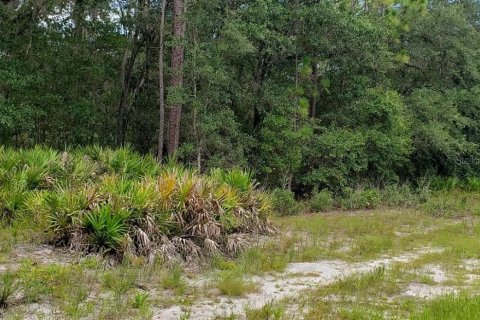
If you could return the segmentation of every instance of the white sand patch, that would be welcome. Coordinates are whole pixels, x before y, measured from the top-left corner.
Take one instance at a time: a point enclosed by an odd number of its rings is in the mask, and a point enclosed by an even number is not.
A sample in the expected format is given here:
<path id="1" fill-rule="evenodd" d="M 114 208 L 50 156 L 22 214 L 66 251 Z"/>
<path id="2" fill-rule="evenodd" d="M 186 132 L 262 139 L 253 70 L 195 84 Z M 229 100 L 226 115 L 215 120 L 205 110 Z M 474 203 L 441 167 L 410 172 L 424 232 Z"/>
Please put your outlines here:
<path id="1" fill-rule="evenodd" d="M 426 299 L 430 299 L 446 294 L 454 294 L 458 292 L 458 290 L 452 287 L 433 285 L 429 285 L 416 282 L 411 282 L 404 293 L 405 296 L 416 297 Z"/>
<path id="2" fill-rule="evenodd" d="M 449 279 L 448 278 L 444 270 L 442 270 L 441 266 L 437 265 L 428 265 L 423 268 L 424 272 L 431 276 L 433 281 L 437 283 L 441 283 L 445 282 Z"/>
<path id="3" fill-rule="evenodd" d="M 156 309 L 153 319 L 160 320 L 178 320 L 183 315 L 189 313 L 190 319 L 203 320 L 210 319 L 216 316 L 227 316 L 231 314 L 243 315 L 245 307 L 259 308 L 271 302 L 280 300 L 284 298 L 297 296 L 306 289 L 328 284 L 357 273 L 363 273 L 371 271 L 383 266 L 387 267 L 397 262 L 410 262 L 424 254 L 442 251 L 439 249 L 423 248 L 414 252 L 392 257 L 387 257 L 362 263 L 350 263 L 339 260 L 323 260 L 314 262 L 290 263 L 285 272 L 275 275 L 255 276 L 248 279 L 257 283 L 259 288 L 258 292 L 249 294 L 244 297 L 232 298 L 223 296 L 215 298 L 201 298 L 186 310 L 179 306 L 174 306 L 164 309 Z"/>

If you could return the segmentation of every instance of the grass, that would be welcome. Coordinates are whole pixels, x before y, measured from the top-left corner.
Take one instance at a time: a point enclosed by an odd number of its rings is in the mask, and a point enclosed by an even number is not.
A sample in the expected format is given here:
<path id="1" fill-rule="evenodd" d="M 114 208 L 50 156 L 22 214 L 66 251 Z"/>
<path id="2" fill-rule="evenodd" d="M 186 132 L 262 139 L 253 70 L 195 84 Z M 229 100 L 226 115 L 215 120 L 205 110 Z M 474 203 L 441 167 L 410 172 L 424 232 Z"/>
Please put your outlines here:
<path id="1" fill-rule="evenodd" d="M 270 302 L 260 308 L 252 308 L 246 307 L 245 312 L 246 318 L 249 320 L 280 320 L 285 318 L 285 306 L 271 302 Z"/>
<path id="2" fill-rule="evenodd" d="M 186 283 L 183 278 L 181 265 L 177 264 L 172 267 L 166 270 L 167 272 L 162 276 L 161 281 L 161 287 L 165 289 L 172 290 L 178 294 L 184 293 L 186 288 Z"/>
<path id="3" fill-rule="evenodd" d="M 219 272 L 217 281 L 216 286 L 222 294 L 233 297 L 243 296 L 248 293 L 255 292 L 257 289 L 256 285 L 252 282 L 248 280 L 246 280 L 245 275 L 242 271 L 238 269 L 232 270 L 227 270 Z"/>
<path id="4" fill-rule="evenodd" d="M 441 297 L 427 304 L 425 308 L 411 317 L 412 320 L 434 320 L 438 319 L 447 320 L 473 320 L 480 319 L 480 297 L 476 296 L 460 295 L 461 296 L 446 295 L 448 296 Z"/>
<path id="5" fill-rule="evenodd" d="M 0 309 L 6 308 L 7 307 L 9 302 L 9 298 L 14 294 L 16 290 L 16 286 L 15 279 L 13 274 L 9 272 L 7 272 L 1 275 L 0 276 Z"/>

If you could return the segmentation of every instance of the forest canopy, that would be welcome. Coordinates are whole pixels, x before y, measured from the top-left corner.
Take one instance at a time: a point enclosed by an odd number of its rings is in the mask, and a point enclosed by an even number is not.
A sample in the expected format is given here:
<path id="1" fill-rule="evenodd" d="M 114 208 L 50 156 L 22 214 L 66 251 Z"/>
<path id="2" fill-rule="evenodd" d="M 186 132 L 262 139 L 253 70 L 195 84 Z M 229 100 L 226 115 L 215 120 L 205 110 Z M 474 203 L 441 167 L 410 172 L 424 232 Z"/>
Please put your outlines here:
<path id="1" fill-rule="evenodd" d="M 480 5 L 477 1 L 371 0 L 306 1 L 298 0 L 113 0 L 1 0 L 0 5 L 0 144 L 18 148 L 27 148 L 39 144 L 59 149 L 91 145 L 114 147 L 127 145 L 144 154 L 153 154 L 161 159 L 174 158 L 203 172 L 216 168 L 241 168 L 251 170 L 266 186 L 288 188 L 300 192 L 326 188 L 333 190 L 368 183 L 380 185 L 415 180 L 428 176 L 468 177 L 480 174 Z"/>

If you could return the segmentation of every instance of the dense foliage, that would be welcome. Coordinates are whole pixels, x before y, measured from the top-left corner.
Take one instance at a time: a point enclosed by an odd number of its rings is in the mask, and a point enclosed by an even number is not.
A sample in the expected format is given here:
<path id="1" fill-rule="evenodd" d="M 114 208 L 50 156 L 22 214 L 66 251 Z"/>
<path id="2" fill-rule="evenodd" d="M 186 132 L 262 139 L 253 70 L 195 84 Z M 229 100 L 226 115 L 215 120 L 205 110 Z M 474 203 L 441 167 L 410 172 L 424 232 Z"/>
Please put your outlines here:
<path id="1" fill-rule="evenodd" d="M 159 154 L 159 91 L 168 110 L 181 106 L 180 143 L 175 155 L 180 161 L 206 172 L 217 167 L 251 169 L 259 180 L 272 187 L 291 189 L 300 194 L 327 189 L 334 191 L 365 184 L 382 185 L 433 176 L 469 177 L 480 173 L 480 86 L 480 3 L 468 0 L 440 1 L 433 0 L 367 1 L 303 1 L 249 0 L 241 1 L 195 0 L 184 3 L 184 35 L 175 10 L 180 2 L 167 0 L 164 29 L 161 24 L 162 0 L 82 0 L 0 1 L 0 144 L 27 148 L 39 143 L 58 149 L 95 144 L 111 147 L 130 144 L 141 153 Z M 115 197 L 92 212 L 85 222 L 101 239 L 107 230 L 98 231 L 96 226 L 119 204 Z M 47 183 L 29 171 L 28 188 Z M 329 207 L 328 192 L 317 195 L 320 207 Z M 96 189 L 107 188 L 116 177 L 99 182 Z M 165 31 L 165 51 L 159 52 L 161 30 Z M 140 185 L 147 191 L 158 186 L 148 180 Z M 184 50 L 184 63 L 172 55 L 180 49 Z M 165 97 L 159 87 L 159 78 L 165 79 Z M 123 222 L 111 220 L 112 228 Z M 133 192 L 126 185 L 122 192 Z M 176 25 L 177 36 L 171 35 Z"/>
<path id="2" fill-rule="evenodd" d="M 93 147 L 60 153 L 49 149 L 38 148 L 17 151 L 0 147 L 0 222 L 5 223 L 21 223 L 25 221 L 46 231 L 47 238 L 54 243 L 65 245 L 82 252 L 109 252 L 121 257 L 125 254 L 152 257 L 159 255 L 168 260 L 183 256 L 193 258 L 209 254 L 223 253 L 234 255 L 241 251 L 247 243 L 246 234 L 271 232 L 268 220 L 271 207 L 269 197 L 258 189 L 248 174 L 240 170 L 221 171 L 216 169 L 208 176 L 198 174 L 175 165 L 160 166 L 153 157 L 143 157 L 126 148 L 112 150 Z"/>

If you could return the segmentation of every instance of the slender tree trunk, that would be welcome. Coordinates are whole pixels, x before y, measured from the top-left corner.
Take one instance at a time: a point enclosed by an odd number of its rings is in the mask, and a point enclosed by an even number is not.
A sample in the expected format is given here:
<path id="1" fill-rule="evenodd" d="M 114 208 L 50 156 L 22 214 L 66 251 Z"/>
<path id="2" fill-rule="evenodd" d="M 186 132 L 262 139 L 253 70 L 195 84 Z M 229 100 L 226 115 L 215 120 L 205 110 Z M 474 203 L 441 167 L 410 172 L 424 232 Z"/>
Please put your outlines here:
<path id="1" fill-rule="evenodd" d="M 165 14 L 166 4 L 167 0 L 162 0 L 161 16 L 159 38 L 159 130 L 158 143 L 157 158 L 159 162 L 162 160 L 163 156 L 164 141 L 165 121 L 165 115 L 164 84 L 164 69 L 163 65 L 164 61 L 164 34 L 165 18 Z"/>
<path id="2" fill-rule="evenodd" d="M 310 101 L 310 116 L 311 118 L 315 118 L 316 114 L 317 103 L 318 91 L 318 63 L 316 59 L 312 59 L 312 76 L 313 88 Z"/>
<path id="3" fill-rule="evenodd" d="M 75 25 L 74 31 L 76 38 L 81 42 L 84 38 L 84 22 L 85 24 L 84 13 L 85 10 L 84 5 L 84 0 L 75 0 L 75 2 L 73 12 L 73 18 Z"/>
<path id="4" fill-rule="evenodd" d="M 176 101 L 170 106 L 168 122 L 168 138 L 167 151 L 169 156 L 173 156 L 177 150 L 179 145 L 180 129 L 180 125 L 182 106 L 178 96 L 180 93 L 183 86 L 183 75 L 184 53 L 184 46 L 183 42 L 185 31 L 185 13 L 183 0 L 173 0 L 173 28 L 174 46 L 172 50 L 172 62 L 171 60 L 172 73 L 170 90 L 174 90 L 176 95 L 175 99 Z"/>

